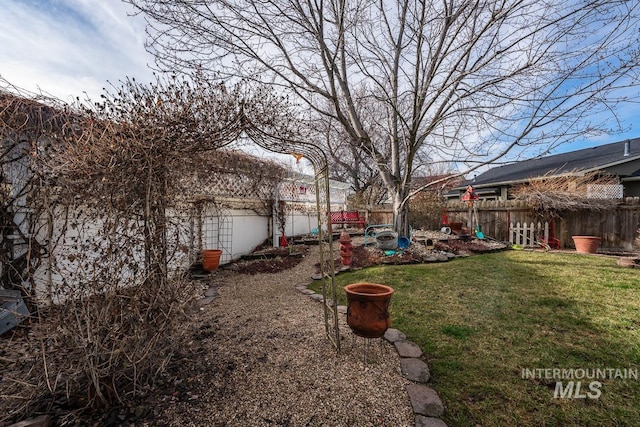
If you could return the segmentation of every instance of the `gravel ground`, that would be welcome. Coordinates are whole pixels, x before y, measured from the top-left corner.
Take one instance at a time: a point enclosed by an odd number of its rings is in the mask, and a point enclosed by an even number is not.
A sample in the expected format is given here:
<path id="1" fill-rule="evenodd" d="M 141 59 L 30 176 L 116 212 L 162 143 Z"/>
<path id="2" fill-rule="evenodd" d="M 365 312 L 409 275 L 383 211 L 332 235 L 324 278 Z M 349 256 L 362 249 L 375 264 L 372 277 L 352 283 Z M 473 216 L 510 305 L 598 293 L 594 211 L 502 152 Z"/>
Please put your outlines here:
<path id="1" fill-rule="evenodd" d="M 322 305 L 297 291 L 295 285 L 309 282 L 317 257 L 317 247 L 311 249 L 301 263 L 289 270 L 275 274 L 246 275 L 221 272 L 214 280 L 219 294 L 212 302 L 201 307 L 193 319 L 193 338 L 184 349 L 181 362 L 173 373 L 173 392 L 159 397 L 148 417 L 156 421 L 143 425 L 206 426 L 414 426 L 414 417 L 405 387 L 409 382 L 401 377 L 398 354 L 388 342 L 379 339 L 369 342 L 352 334 L 343 315 L 339 315 L 343 349 L 338 355 L 325 334 Z"/>

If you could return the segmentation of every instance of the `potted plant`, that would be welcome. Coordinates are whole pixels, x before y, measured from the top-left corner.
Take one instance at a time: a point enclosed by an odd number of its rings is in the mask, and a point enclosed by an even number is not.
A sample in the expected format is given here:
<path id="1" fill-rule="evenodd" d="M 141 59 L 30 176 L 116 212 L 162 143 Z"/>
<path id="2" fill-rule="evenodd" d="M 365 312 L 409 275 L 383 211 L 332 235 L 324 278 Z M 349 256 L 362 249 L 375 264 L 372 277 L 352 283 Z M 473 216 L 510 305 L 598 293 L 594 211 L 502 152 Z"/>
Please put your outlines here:
<path id="1" fill-rule="evenodd" d="M 220 259 L 222 254 L 222 250 L 216 249 L 206 249 L 202 251 L 202 264 L 203 270 L 208 271 L 213 271 L 217 269 L 219 265 Z"/>

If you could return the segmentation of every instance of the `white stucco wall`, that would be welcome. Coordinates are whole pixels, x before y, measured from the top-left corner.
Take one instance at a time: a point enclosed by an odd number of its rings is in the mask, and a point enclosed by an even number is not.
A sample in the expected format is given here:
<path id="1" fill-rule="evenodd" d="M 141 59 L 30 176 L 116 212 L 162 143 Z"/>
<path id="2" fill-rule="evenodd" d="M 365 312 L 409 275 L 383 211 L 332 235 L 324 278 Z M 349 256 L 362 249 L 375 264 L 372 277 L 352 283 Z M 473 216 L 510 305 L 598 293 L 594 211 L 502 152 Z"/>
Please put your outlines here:
<path id="1" fill-rule="evenodd" d="M 287 216 L 287 223 L 285 229 L 287 236 L 297 236 L 307 234 L 313 229 L 317 228 L 318 224 L 317 215 L 314 213 L 299 213 L 295 212 Z"/>
<path id="2" fill-rule="evenodd" d="M 41 218 L 36 237 L 37 241 L 44 245 L 46 253 L 33 276 L 38 298 L 55 302 L 64 301 L 67 297 L 91 294 L 101 287 L 126 286 L 137 284 L 144 278 L 141 273 L 144 263 L 144 244 L 141 236 L 136 235 L 127 221 L 108 222 L 103 218 L 89 218 L 84 213 L 87 208 L 83 206 L 68 210 L 57 208 L 53 213 L 52 234 L 49 240 L 49 231 L 50 227 L 45 218 Z M 114 278 L 118 278 L 117 284 L 108 281 Z"/>

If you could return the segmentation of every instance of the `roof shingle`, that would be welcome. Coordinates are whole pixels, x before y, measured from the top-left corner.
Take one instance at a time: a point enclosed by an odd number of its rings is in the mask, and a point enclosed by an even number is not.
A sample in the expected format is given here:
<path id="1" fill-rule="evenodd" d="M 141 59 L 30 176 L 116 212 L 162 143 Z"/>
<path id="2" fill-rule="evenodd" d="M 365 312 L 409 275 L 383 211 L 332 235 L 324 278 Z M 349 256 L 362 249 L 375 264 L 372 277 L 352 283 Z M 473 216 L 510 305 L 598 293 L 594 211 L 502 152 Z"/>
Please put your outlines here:
<path id="1" fill-rule="evenodd" d="M 538 158 L 518 162 L 494 168 L 477 176 L 472 182 L 474 186 L 492 184 L 525 181 L 548 174 L 557 175 L 578 170 L 585 171 L 596 170 L 613 164 L 640 159 L 640 137 L 590 148 Z M 630 156 L 624 156 L 624 145 L 628 140 L 630 144 Z"/>

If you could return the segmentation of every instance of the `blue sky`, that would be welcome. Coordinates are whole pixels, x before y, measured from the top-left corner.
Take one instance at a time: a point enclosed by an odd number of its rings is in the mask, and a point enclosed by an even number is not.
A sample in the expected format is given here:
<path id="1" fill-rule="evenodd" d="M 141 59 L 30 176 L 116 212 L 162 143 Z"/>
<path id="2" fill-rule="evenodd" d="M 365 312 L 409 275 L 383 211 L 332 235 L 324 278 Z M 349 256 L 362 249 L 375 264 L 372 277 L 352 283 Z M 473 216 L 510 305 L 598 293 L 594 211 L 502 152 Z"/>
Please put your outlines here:
<path id="1" fill-rule="evenodd" d="M 41 91 L 67 101 L 86 92 L 93 99 L 97 99 L 108 81 L 116 83 L 128 76 L 142 82 L 151 80 L 152 72 L 148 65 L 153 63 L 153 58 L 144 50 L 145 32 L 145 22 L 142 16 L 132 17 L 130 6 L 118 0 L 0 0 L 0 76 L 10 83 L 28 91 L 37 92 Z M 583 141 L 561 146 L 554 153 L 578 149 L 640 136 L 640 105 L 632 104 L 620 110 L 620 119 L 624 128 L 629 130 L 623 134 L 595 136 Z"/>
<path id="2" fill-rule="evenodd" d="M 128 76 L 144 81 L 149 81 L 153 75 L 148 66 L 154 60 L 144 49 L 145 34 L 143 17 L 130 17 L 131 7 L 118 0 L 0 0 L 0 76 L 15 86 L 33 92 L 44 92 L 66 101 L 85 92 L 93 99 L 98 98 L 108 81 L 116 83 Z"/>

